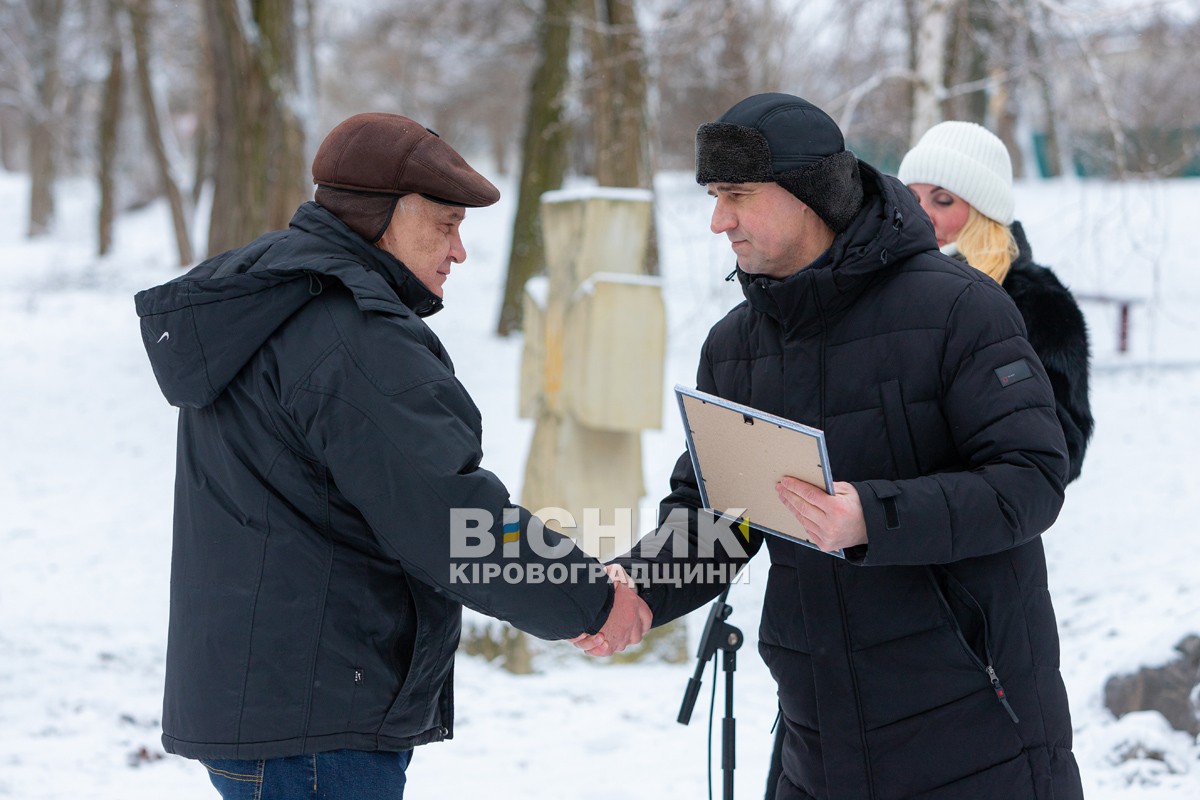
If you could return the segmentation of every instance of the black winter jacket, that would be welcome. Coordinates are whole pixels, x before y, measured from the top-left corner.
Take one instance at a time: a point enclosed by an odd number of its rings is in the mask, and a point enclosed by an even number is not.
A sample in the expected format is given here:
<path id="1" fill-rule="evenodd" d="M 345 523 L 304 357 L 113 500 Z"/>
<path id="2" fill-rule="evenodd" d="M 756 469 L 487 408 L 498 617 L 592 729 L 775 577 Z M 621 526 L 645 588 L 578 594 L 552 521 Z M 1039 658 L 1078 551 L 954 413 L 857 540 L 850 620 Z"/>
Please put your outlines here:
<path id="1" fill-rule="evenodd" d="M 864 209 L 818 261 L 783 281 L 740 273 L 746 300 L 714 326 L 703 348 L 696 381 L 699 389 L 825 430 L 834 479 L 853 483 L 862 501 L 870 541 L 843 560 L 773 536 L 766 539 L 770 557 L 759 649 L 776 680 L 786 736 L 778 798 L 972 798 L 978 800 L 1077 798 L 1082 793 L 1071 747 L 1070 716 L 1058 665 L 1058 638 L 1039 535 L 1053 523 L 1061 506 L 1068 461 L 1049 381 L 1026 338 L 1019 313 L 994 280 L 937 252 L 931 225 L 904 185 L 860 163 L 867 193 Z M 695 609 L 719 593 L 723 584 L 657 582 L 643 590 L 659 624 Z M 679 459 L 659 515 L 671 537 L 687 536 L 695 554 L 695 526 L 669 522 L 681 508 L 694 517 L 702 503 L 687 453 Z M 651 577 L 669 570 L 675 543 L 662 546 L 661 530 L 651 550 L 641 542 L 623 562 L 631 569 L 649 566 Z M 741 561 L 718 547 L 713 561 Z M 763 542 L 757 534 L 750 539 L 750 556 Z"/>
<path id="2" fill-rule="evenodd" d="M 1084 457 L 1094 426 L 1089 397 L 1090 348 L 1087 327 L 1082 313 L 1070 292 L 1050 269 L 1034 263 L 1029 243 L 1019 222 L 1013 222 L 1010 228 L 1019 250 L 1002 285 L 1020 311 L 1026 327 L 1029 341 L 1048 374 L 1054 392 L 1057 416 L 1065 434 L 1070 463 L 1068 482 L 1074 481 L 1080 474 Z"/>
<path id="3" fill-rule="evenodd" d="M 551 565 L 531 550 L 524 535 L 474 560 L 453 557 L 450 544 L 451 508 L 480 509 L 492 515 L 493 543 L 518 520 L 522 535 L 531 516 L 512 504 L 502 482 L 481 466 L 481 419 L 436 336 L 417 315 L 434 312 L 441 304 L 398 260 L 370 245 L 315 202 L 301 205 L 288 230 L 265 235 L 246 247 L 217 256 L 175 280 L 136 297 L 144 341 L 161 388 L 180 414 L 163 741 L 167 751 L 190 757 L 258 759 L 342 749 L 397 751 L 452 736 L 452 668 L 463 603 L 548 639 L 598 631 L 612 604 L 611 584 L 593 574 L 578 583 L 473 582 L 470 572 L 455 572 L 454 562 L 502 567 L 517 558 Z M 597 564 L 574 548 L 556 564 Z M 548 545 L 559 543 L 559 535 L 545 531 Z"/>

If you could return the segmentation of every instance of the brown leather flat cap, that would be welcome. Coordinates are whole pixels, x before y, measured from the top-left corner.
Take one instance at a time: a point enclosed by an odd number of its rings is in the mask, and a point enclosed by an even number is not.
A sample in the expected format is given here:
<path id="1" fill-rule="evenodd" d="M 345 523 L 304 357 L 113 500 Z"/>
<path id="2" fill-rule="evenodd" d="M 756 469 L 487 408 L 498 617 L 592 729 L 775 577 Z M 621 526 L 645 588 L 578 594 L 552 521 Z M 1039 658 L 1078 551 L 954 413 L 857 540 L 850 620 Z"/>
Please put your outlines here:
<path id="1" fill-rule="evenodd" d="M 318 185 L 342 190 L 398 196 L 413 193 L 444 204 L 468 207 L 482 207 L 494 204 L 501 197 L 498 189 L 470 166 L 455 150 L 433 132 L 407 117 L 384 113 L 363 113 L 348 118 L 333 129 L 319 147 L 312 165 L 313 181 Z"/>

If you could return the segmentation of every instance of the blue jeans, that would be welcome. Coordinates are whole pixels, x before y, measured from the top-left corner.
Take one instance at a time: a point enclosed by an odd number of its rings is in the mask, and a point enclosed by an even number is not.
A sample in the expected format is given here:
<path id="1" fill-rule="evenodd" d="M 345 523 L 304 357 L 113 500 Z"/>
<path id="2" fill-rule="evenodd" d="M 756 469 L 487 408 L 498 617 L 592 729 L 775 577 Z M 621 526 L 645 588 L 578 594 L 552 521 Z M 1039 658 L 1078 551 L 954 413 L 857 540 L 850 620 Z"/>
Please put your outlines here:
<path id="1" fill-rule="evenodd" d="M 404 793 L 406 769 L 413 752 L 371 752 L 351 750 L 340 750 L 309 755 L 261 760 L 201 759 L 213 784 L 225 800 L 401 800 Z"/>

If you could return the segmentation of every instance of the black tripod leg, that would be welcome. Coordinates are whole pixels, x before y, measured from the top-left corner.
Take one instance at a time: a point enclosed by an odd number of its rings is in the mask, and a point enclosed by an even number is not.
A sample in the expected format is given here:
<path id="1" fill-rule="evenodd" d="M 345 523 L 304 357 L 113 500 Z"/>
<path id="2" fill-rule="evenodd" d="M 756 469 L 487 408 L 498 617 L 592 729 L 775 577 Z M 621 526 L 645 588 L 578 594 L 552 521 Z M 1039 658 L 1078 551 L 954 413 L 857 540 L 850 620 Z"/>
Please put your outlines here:
<path id="1" fill-rule="evenodd" d="M 725 717 L 723 721 L 723 743 L 722 764 L 724 772 L 724 800 L 732 800 L 734 789 L 733 781 L 735 764 L 736 744 L 734 709 L 734 673 L 736 669 L 736 651 L 727 649 L 724 653 L 725 687 Z"/>

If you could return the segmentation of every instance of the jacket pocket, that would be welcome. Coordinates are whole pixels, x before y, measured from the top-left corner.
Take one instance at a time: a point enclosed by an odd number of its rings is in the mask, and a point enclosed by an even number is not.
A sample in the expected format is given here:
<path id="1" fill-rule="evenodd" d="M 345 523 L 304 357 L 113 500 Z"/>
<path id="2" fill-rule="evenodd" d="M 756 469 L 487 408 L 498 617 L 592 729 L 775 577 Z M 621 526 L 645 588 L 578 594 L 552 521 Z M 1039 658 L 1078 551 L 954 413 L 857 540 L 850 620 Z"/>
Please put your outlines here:
<path id="1" fill-rule="evenodd" d="M 995 670 L 991 649 L 987 617 L 982 607 L 970 592 L 947 570 L 941 567 L 929 567 L 930 580 L 947 616 L 948 621 L 968 658 L 979 668 L 990 684 L 997 699 L 1014 723 L 1018 723 L 1019 719 L 1009 703 L 1008 697 Z"/>
<path id="2" fill-rule="evenodd" d="M 920 472 L 915 449 L 905 410 L 901 387 L 899 380 L 889 380 L 880 385 L 880 397 L 889 446 L 899 479 L 920 477 Z"/>
<path id="3" fill-rule="evenodd" d="M 396 738 L 414 737 L 435 727 L 443 728 L 442 737 L 448 733 L 450 720 L 442 718 L 442 705 L 439 701 L 452 667 L 461 624 L 461 606 L 418 581 L 410 580 L 408 586 L 415 626 L 413 638 L 405 646 L 407 653 L 396 651 L 396 659 L 408 661 L 403 681 L 386 716 L 383 733 Z"/>

